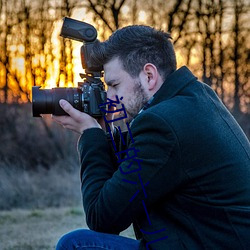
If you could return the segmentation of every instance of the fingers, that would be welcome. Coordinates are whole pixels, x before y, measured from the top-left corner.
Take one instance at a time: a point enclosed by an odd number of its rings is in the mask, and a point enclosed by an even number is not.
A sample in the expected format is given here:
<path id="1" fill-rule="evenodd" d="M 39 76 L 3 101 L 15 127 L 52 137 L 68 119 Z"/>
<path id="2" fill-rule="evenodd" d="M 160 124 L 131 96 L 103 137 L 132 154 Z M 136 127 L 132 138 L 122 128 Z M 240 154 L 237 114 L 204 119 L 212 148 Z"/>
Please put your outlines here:
<path id="1" fill-rule="evenodd" d="M 69 124 L 69 121 L 66 121 L 70 119 L 68 116 L 58 116 L 52 115 L 52 119 L 56 122 L 58 123 L 64 127 L 68 126 L 66 125 Z"/>
<path id="2" fill-rule="evenodd" d="M 52 119 L 61 125 L 65 128 L 72 130 L 81 134 L 83 133 L 83 131 L 89 128 L 97 127 L 100 128 L 100 126 L 94 118 L 89 115 L 85 113 L 81 112 L 73 107 L 70 103 L 65 100 L 60 100 L 59 103 L 62 108 L 65 112 L 69 114 L 69 116 L 52 116 Z"/>

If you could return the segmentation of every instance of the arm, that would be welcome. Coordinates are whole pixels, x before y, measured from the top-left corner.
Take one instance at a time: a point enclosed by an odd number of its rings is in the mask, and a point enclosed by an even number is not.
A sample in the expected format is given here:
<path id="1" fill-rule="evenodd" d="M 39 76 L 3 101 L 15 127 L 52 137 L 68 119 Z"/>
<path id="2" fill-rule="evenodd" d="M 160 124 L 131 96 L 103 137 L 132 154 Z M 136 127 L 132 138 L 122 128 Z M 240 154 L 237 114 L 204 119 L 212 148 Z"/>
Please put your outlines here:
<path id="1" fill-rule="evenodd" d="M 125 175 L 119 169 L 115 171 L 113 165 L 111 151 L 107 152 L 109 145 L 104 132 L 96 128 L 90 129 L 85 131 L 79 141 L 78 147 L 81 163 L 82 197 L 88 225 L 91 229 L 108 233 L 118 233 L 124 230 L 137 218 L 146 215 L 141 201 L 144 200 L 148 208 L 153 207 L 155 203 L 172 191 L 182 183 L 184 177 L 179 167 L 177 166 L 179 162 L 177 154 L 178 148 L 177 140 L 173 132 L 166 122 L 158 115 L 146 112 L 136 118 L 131 129 L 134 141 L 129 143 L 128 149 L 134 148 L 138 150 L 136 159 L 141 160 L 140 164 L 142 169 L 138 172 L 138 164 L 136 161 L 128 160 L 121 162 L 120 167 L 124 172 L 128 171 L 128 166 L 132 162 L 129 171 L 135 170 L 135 172 Z M 143 183 L 149 183 L 145 188 L 147 199 L 140 185 L 138 174 L 140 174 Z M 141 191 L 131 201 L 131 199 L 139 189 Z M 139 183 L 136 185 L 124 181 L 124 179 L 134 183 Z M 164 189 L 161 187 L 164 183 Z"/>

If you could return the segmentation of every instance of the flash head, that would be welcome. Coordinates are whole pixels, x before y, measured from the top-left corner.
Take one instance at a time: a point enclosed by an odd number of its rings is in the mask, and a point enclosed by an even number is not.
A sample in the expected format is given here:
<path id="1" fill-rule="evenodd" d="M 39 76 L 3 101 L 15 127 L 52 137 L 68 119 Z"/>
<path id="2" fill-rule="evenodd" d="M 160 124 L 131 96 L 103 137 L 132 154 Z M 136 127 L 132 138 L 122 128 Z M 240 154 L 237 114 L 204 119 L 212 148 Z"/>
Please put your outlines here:
<path id="1" fill-rule="evenodd" d="M 82 42 L 94 42 L 97 37 L 97 32 L 95 28 L 91 25 L 87 23 L 83 22 L 73 19 L 66 17 L 64 17 L 63 20 L 63 24 L 61 30 L 60 36 L 65 37 L 63 38 L 68 38 Z"/>

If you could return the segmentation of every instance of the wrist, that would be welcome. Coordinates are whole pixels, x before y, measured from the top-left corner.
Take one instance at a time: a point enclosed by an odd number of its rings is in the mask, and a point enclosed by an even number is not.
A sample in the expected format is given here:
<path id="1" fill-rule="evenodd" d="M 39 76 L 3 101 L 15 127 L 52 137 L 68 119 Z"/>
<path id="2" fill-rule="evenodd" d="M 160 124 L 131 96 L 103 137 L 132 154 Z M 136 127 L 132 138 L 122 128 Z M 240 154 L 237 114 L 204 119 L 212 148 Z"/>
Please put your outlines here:
<path id="1" fill-rule="evenodd" d="M 92 121 L 86 124 L 82 124 L 84 125 L 80 127 L 78 132 L 81 134 L 83 134 L 85 130 L 93 128 L 97 128 L 102 129 L 102 128 L 98 122 L 94 119 Z"/>

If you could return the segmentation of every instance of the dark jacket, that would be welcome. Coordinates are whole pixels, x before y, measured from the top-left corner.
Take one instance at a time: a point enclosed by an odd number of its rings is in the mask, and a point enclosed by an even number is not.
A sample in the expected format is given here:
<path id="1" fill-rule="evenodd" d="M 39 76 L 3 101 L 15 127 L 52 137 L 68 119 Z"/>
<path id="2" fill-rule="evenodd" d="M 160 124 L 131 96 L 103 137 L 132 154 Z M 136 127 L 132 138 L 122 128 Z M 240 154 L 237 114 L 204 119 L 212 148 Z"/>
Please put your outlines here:
<path id="1" fill-rule="evenodd" d="M 117 170 L 113 149 L 103 130 L 95 128 L 86 130 L 80 139 L 78 147 L 81 163 L 82 194 L 87 223 L 91 229 L 102 232 L 118 234 L 133 223 L 136 229 L 136 235 L 141 238 L 141 249 L 173 250 L 190 249 L 233 250 L 250 249 L 250 144 L 240 127 L 210 87 L 198 81 L 186 67 L 182 67 L 167 78 L 147 109 L 140 113 L 133 121 L 130 128 L 132 135 L 128 135 L 128 150 L 127 160 L 122 161 Z"/>

